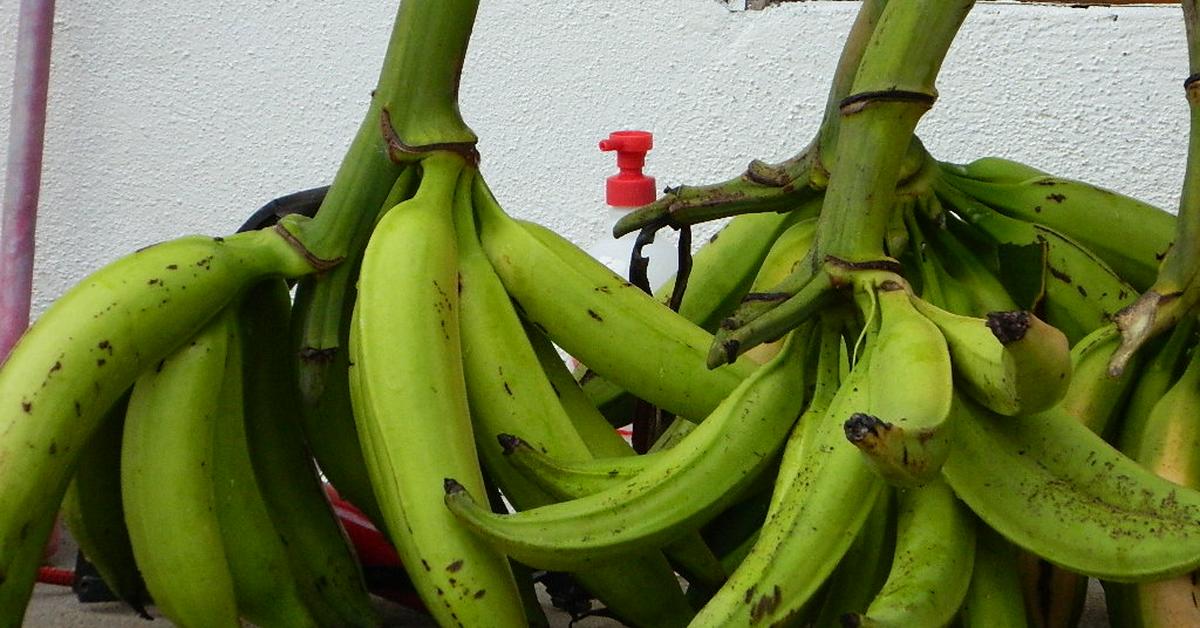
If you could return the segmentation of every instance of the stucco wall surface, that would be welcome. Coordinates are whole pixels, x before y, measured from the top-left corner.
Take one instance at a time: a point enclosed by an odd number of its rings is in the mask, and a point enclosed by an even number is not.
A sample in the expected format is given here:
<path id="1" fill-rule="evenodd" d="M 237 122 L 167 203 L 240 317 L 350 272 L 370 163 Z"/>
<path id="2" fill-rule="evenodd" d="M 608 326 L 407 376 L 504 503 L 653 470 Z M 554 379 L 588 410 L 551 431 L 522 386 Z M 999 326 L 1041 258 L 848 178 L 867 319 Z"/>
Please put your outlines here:
<path id="1" fill-rule="evenodd" d="M 200 0 L 184 3 L 80 0 L 58 3 L 34 304 L 39 311 L 87 272 L 139 246 L 188 233 L 231 232 L 257 205 L 278 195 L 328 182 L 368 103 L 396 3 Z M 836 58 L 858 5 L 852 2 L 797 2 L 761 11 L 731 11 L 713 0 L 546 2 L 484 0 L 463 81 L 461 110 L 480 137 L 484 173 L 510 212 L 545 223 L 581 243 L 601 236 L 602 179 L 615 170 L 613 156 L 598 152 L 595 143 L 613 129 L 644 128 L 657 134 L 648 169 L 662 185 L 711 182 L 737 174 L 752 157 L 778 161 L 802 148 L 815 132 Z M 992 154 L 1019 159 L 1059 174 L 1086 179 L 1173 209 L 1183 174 L 1188 119 L 1181 81 L 1188 74 L 1179 7 L 1072 8 L 986 3 L 970 15 L 943 68 L 939 101 L 918 129 L 933 154 L 957 162 Z M 16 23 L 15 0 L 9 0 L 0 12 L 0 112 L 8 112 Z M 7 146 L 7 114 L 0 123 L 0 146 Z"/>

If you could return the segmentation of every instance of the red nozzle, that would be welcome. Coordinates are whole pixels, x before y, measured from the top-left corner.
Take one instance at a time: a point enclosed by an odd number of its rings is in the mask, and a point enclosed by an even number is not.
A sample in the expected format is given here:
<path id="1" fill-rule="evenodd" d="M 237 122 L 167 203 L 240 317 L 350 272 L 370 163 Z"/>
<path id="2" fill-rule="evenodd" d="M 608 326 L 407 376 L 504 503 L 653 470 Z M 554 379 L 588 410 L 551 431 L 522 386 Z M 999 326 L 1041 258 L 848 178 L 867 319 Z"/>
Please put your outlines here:
<path id="1" fill-rule="evenodd" d="M 656 196 L 655 178 L 642 174 L 646 153 L 653 148 L 652 134 L 644 131 L 619 131 L 611 133 L 608 139 L 599 141 L 600 151 L 616 151 L 619 174 L 607 177 L 606 188 L 607 205 L 617 207 L 638 207 L 652 202 Z"/>

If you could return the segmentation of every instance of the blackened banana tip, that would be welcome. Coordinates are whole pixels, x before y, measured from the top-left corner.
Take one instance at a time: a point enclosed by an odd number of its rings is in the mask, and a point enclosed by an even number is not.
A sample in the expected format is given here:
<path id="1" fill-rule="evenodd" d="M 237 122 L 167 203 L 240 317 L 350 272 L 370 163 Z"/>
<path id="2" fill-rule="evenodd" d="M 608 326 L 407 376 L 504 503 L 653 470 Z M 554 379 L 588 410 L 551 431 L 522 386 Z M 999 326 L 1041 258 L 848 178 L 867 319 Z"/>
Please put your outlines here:
<path id="1" fill-rule="evenodd" d="M 497 439 L 503 450 L 503 455 L 509 455 L 522 444 L 522 440 L 518 437 L 510 434 L 502 433 L 497 435 Z"/>
<path id="2" fill-rule="evenodd" d="M 869 437 L 877 434 L 880 429 L 887 429 L 892 426 L 874 416 L 863 413 L 855 413 L 843 424 L 844 432 L 847 439 L 852 443 L 860 443 L 864 441 Z"/>
<path id="3" fill-rule="evenodd" d="M 843 628 L 859 628 L 862 624 L 861 616 L 856 613 L 846 613 L 841 616 L 840 619 Z"/>
<path id="4" fill-rule="evenodd" d="M 465 493 L 466 491 L 465 487 L 456 480 L 452 478 L 444 478 L 444 490 L 446 495 L 454 495 L 460 493 Z"/>
<path id="5" fill-rule="evenodd" d="M 1005 312 L 991 312 L 986 315 L 986 324 L 993 334 L 1001 343 L 1006 345 L 1021 340 L 1029 329 L 1031 316 L 1029 312 L 1023 311 L 1009 311 Z"/>

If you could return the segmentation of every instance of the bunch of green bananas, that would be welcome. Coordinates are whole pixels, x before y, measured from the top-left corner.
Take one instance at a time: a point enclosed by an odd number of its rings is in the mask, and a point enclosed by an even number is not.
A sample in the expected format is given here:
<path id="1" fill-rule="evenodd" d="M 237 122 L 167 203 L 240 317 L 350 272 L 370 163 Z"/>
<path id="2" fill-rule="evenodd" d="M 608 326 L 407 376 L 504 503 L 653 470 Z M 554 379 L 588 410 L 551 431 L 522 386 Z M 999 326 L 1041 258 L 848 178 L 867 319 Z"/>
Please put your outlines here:
<path id="1" fill-rule="evenodd" d="M 1145 267 L 1169 244 L 1173 222 L 1165 211 L 1079 182 L 1058 179 L 1005 160 L 985 159 L 963 166 L 934 163 L 924 183 L 911 182 L 896 209 L 904 215 L 888 243 L 904 274 L 883 271 L 861 298 L 873 316 L 860 322 L 828 311 L 768 348 L 728 365 L 705 372 L 712 339 L 700 325 L 718 328 L 738 302 L 730 293 L 757 298 L 806 257 L 815 234 L 812 208 L 738 216 L 697 253 L 681 316 L 656 303 L 568 244 L 533 224 L 493 229 L 481 218 L 483 248 L 531 333 L 543 333 L 591 368 L 582 389 L 616 417 L 624 407 L 610 391 L 622 389 L 699 424 L 664 435 L 655 450 L 640 456 L 569 456 L 528 426 L 505 424 L 489 473 L 520 477 L 552 497 L 541 507 L 500 516 L 477 504 L 461 483 L 447 482 L 447 504 L 464 522 L 516 560 L 539 568 L 576 571 L 662 548 L 693 585 L 676 551 L 698 531 L 729 578 L 714 591 L 706 581 L 689 588 L 697 625 L 805 624 L 932 626 L 959 620 L 967 625 L 1066 625 L 1081 609 L 1080 573 L 1115 581 L 1141 581 L 1194 569 L 1200 560 L 1194 523 L 1200 498 L 1156 477 L 1097 437 L 1122 429 L 1128 391 L 1143 384 L 1129 376 L 1110 381 L 1106 366 L 1120 336 L 1106 317 L 1133 302 L 1137 291 L 1083 241 L 1094 242 L 1116 266 Z M 1142 224 L 1148 257 L 1123 243 L 1128 234 L 1101 221 L 1076 220 L 1083 212 L 1119 215 Z M 1022 204 L 1059 196 L 1056 216 L 1073 230 L 1071 236 L 1022 214 Z M 532 276 L 569 259 L 579 275 L 555 275 L 556 292 L 540 289 Z M 563 406 L 578 390 L 560 375 L 554 380 Z M 634 347 L 614 341 L 618 324 L 644 340 Z M 669 343 L 658 329 L 690 318 Z M 533 257 L 539 236 L 559 257 Z M 573 401 L 569 410 L 595 417 L 594 406 Z M 513 393 L 497 390 L 489 405 L 511 403 Z M 1069 340 L 1032 311 L 1077 334 Z M 486 457 L 491 431 L 477 442 Z M 599 422 L 595 437 L 613 439 Z M 549 352 L 545 365 L 562 368 Z M 613 295 L 630 299 L 619 310 Z"/>
<path id="2" fill-rule="evenodd" d="M 317 214 L 225 238 L 191 237 L 147 248 L 98 271 L 57 302 L 23 338 L 0 371 L 0 626 L 20 625 L 46 535 L 61 504 L 81 545 L 111 586 L 139 611 L 149 602 L 180 625 L 361 626 L 377 624 L 355 557 L 326 500 L 316 467 L 388 534 L 426 608 L 442 626 L 544 625 L 530 570 L 566 571 L 616 619 L 636 626 L 1065 626 L 1077 619 L 1088 576 L 1104 580 L 1116 617 L 1130 625 L 1179 625 L 1195 619 L 1193 570 L 1200 566 L 1200 512 L 1192 399 L 1199 370 L 1191 309 L 1158 308 L 1192 283 L 1186 263 L 1158 264 L 1190 250 L 1190 211 L 1179 219 L 1135 200 L 996 158 L 955 166 L 930 157 L 912 131 L 934 99 L 933 79 L 971 0 L 865 1 L 846 44 L 821 130 L 810 148 L 780 165 L 755 164 L 726 184 L 676 188 L 616 226 L 620 233 L 736 216 L 663 293 L 651 296 L 545 227 L 509 217 L 480 174 L 474 135 L 459 117 L 455 94 L 478 0 L 403 0 L 372 106 Z M 627 423 L 633 398 L 676 418 L 639 456 L 612 428 Z M 559 348 L 587 366 L 579 379 L 564 366 Z M 1139 328 L 1138 311 L 1168 314 Z"/>

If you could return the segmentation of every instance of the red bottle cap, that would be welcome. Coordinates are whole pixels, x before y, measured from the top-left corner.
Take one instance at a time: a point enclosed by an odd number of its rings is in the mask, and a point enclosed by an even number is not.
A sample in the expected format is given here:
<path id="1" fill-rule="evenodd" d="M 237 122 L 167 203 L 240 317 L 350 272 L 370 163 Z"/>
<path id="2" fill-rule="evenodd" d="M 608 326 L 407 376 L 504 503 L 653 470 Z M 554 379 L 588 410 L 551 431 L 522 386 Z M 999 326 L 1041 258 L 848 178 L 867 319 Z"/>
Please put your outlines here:
<path id="1" fill-rule="evenodd" d="M 652 202 L 656 196 L 655 178 L 642 174 L 646 153 L 653 148 L 652 134 L 644 131 L 618 131 L 610 134 L 609 139 L 599 141 L 600 151 L 616 151 L 619 173 L 607 178 L 606 187 L 607 204 L 616 207 L 638 207 Z"/>

